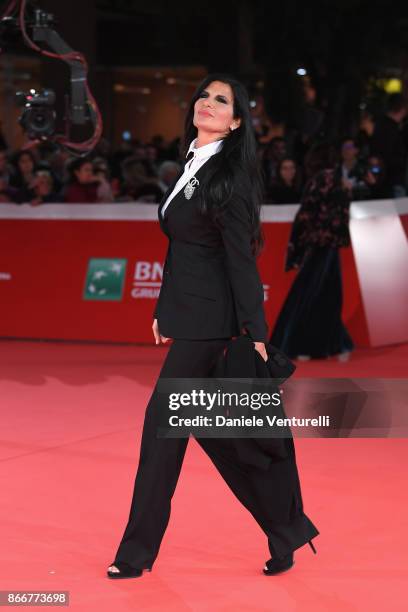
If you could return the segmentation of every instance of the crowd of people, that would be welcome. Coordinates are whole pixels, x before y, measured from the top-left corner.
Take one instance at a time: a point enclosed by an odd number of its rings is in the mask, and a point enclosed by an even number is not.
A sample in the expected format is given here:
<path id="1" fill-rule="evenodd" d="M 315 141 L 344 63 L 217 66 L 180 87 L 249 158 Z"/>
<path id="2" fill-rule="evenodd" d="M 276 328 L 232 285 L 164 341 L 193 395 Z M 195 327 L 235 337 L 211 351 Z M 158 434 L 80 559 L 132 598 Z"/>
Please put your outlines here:
<path id="1" fill-rule="evenodd" d="M 349 194 L 352 200 L 365 200 L 402 197 L 408 194 L 408 125 L 406 121 L 408 110 L 406 102 L 401 94 L 393 94 L 389 96 L 384 114 L 376 117 L 367 112 L 362 113 L 360 124 L 354 133 L 344 134 L 338 142 L 331 142 L 334 152 L 332 164 L 344 188 Z M 318 129 L 311 135 L 284 129 L 281 135 L 273 137 L 269 142 L 260 144 L 260 156 L 264 174 L 266 203 L 282 204 L 299 202 L 306 184 L 313 176 L 316 170 L 313 164 L 313 151 L 322 141 L 322 134 Z"/>
<path id="2" fill-rule="evenodd" d="M 4 140 L 0 138 L 0 202 L 37 205 L 54 202 L 77 203 L 149 202 L 158 203 L 181 169 L 180 139 L 167 142 L 158 134 L 148 144 L 135 139 L 124 140 L 116 151 L 105 138 L 101 140 L 90 156 L 73 158 L 67 151 L 47 142 L 17 151 L 9 151 Z M 389 97 L 385 115 L 375 118 L 366 112 L 362 117 L 358 132 L 354 134 L 346 134 L 338 143 L 332 143 L 337 155 L 334 165 L 344 188 L 353 200 L 376 199 L 405 196 L 408 191 L 407 155 L 408 143 L 407 106 L 401 94 L 393 94 Z M 323 136 L 318 130 L 307 136 L 282 124 L 273 130 L 266 114 L 254 112 L 253 119 L 258 145 L 259 159 L 264 179 L 264 203 L 269 204 L 291 204 L 300 202 L 305 185 L 314 174 L 311 151 Z"/>
<path id="3" fill-rule="evenodd" d="M 162 138 L 157 137 L 154 142 L 146 144 L 136 141 L 123 141 L 118 150 L 112 152 L 109 143 L 103 138 L 91 154 L 85 157 L 73 156 L 63 149 L 50 142 L 41 143 L 33 147 L 10 153 L 5 146 L 0 147 L 0 202 L 37 205 L 45 203 L 72 203 L 159 202 L 162 196 L 181 168 L 176 149 L 172 151 L 173 145 L 165 146 Z"/>

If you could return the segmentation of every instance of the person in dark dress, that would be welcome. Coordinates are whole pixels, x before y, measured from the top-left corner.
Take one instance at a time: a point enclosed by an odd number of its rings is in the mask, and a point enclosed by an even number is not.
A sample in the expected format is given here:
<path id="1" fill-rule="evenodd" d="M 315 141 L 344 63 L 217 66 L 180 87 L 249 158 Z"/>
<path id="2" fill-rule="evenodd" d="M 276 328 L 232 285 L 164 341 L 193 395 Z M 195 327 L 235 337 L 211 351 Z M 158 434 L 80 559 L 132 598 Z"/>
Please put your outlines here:
<path id="1" fill-rule="evenodd" d="M 339 248 L 350 245 L 350 239 L 348 226 L 349 218 L 350 193 L 343 185 L 339 168 L 334 167 L 334 149 L 330 146 L 323 143 L 311 151 L 306 162 L 313 170 L 302 197 L 301 206 L 294 220 L 286 254 L 285 271 L 297 269 L 298 273 L 279 314 L 270 339 L 271 344 L 280 349 L 292 358 L 326 358 L 337 354 L 340 359 L 346 359 L 355 346 L 341 319 L 342 301 L 342 285 Z"/>

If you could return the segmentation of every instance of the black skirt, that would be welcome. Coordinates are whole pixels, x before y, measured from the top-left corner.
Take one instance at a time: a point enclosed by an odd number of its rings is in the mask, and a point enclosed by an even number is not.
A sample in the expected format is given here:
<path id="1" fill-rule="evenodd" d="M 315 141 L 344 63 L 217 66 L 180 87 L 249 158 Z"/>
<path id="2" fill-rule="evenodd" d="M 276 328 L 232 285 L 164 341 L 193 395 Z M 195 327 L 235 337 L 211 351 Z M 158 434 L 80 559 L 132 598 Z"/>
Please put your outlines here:
<path id="1" fill-rule="evenodd" d="M 315 247 L 299 271 L 280 312 L 269 342 L 284 352 L 293 359 L 299 355 L 308 355 L 313 358 L 323 358 L 354 349 L 354 344 L 341 319 L 342 301 L 342 283 L 339 252 L 337 248 L 329 247 Z"/>

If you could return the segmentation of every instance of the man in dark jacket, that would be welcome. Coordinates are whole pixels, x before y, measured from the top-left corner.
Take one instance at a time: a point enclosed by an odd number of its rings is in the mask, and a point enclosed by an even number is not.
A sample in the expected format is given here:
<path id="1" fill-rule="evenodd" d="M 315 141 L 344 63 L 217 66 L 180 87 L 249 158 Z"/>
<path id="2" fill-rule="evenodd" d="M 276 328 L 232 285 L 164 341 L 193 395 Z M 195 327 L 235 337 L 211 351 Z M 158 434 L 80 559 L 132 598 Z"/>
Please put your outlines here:
<path id="1" fill-rule="evenodd" d="M 390 197 L 401 197 L 406 195 L 405 175 L 406 169 L 406 157 L 407 153 L 401 128 L 401 124 L 407 113 L 407 108 L 404 100 L 401 94 L 393 94 L 388 98 L 387 110 L 386 114 L 377 121 L 372 138 L 371 153 L 379 156 L 385 161 L 387 187 L 389 192 Z"/>

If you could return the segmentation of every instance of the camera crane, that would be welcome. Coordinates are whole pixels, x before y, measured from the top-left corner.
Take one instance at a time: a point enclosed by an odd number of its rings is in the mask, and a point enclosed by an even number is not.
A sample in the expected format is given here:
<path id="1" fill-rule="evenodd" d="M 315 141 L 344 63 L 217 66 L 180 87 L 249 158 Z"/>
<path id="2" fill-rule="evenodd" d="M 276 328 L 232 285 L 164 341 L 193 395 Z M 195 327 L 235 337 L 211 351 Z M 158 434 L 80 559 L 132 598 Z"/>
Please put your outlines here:
<path id="1" fill-rule="evenodd" d="M 56 112 L 53 107 L 56 99 L 55 92 L 51 89 L 45 88 L 38 92 L 32 90 L 28 93 L 16 92 L 16 103 L 23 108 L 19 121 L 32 146 L 40 142 L 51 141 L 80 156 L 85 155 L 93 149 L 101 137 L 103 126 L 101 114 L 87 82 L 88 65 L 83 54 L 70 48 L 54 28 L 55 23 L 54 16 L 34 6 L 28 18 L 27 0 L 10 0 L 0 20 L 0 46 L 3 47 L 3 40 L 7 42 L 7 37 L 17 38 L 21 36 L 25 44 L 36 52 L 44 56 L 63 61 L 70 67 L 70 93 L 66 107 L 65 124 L 65 134 L 56 134 Z M 71 127 L 83 125 L 92 122 L 93 134 L 88 140 L 81 142 L 73 142 L 70 138 Z M 46 43 L 52 52 L 40 47 L 37 43 Z"/>

